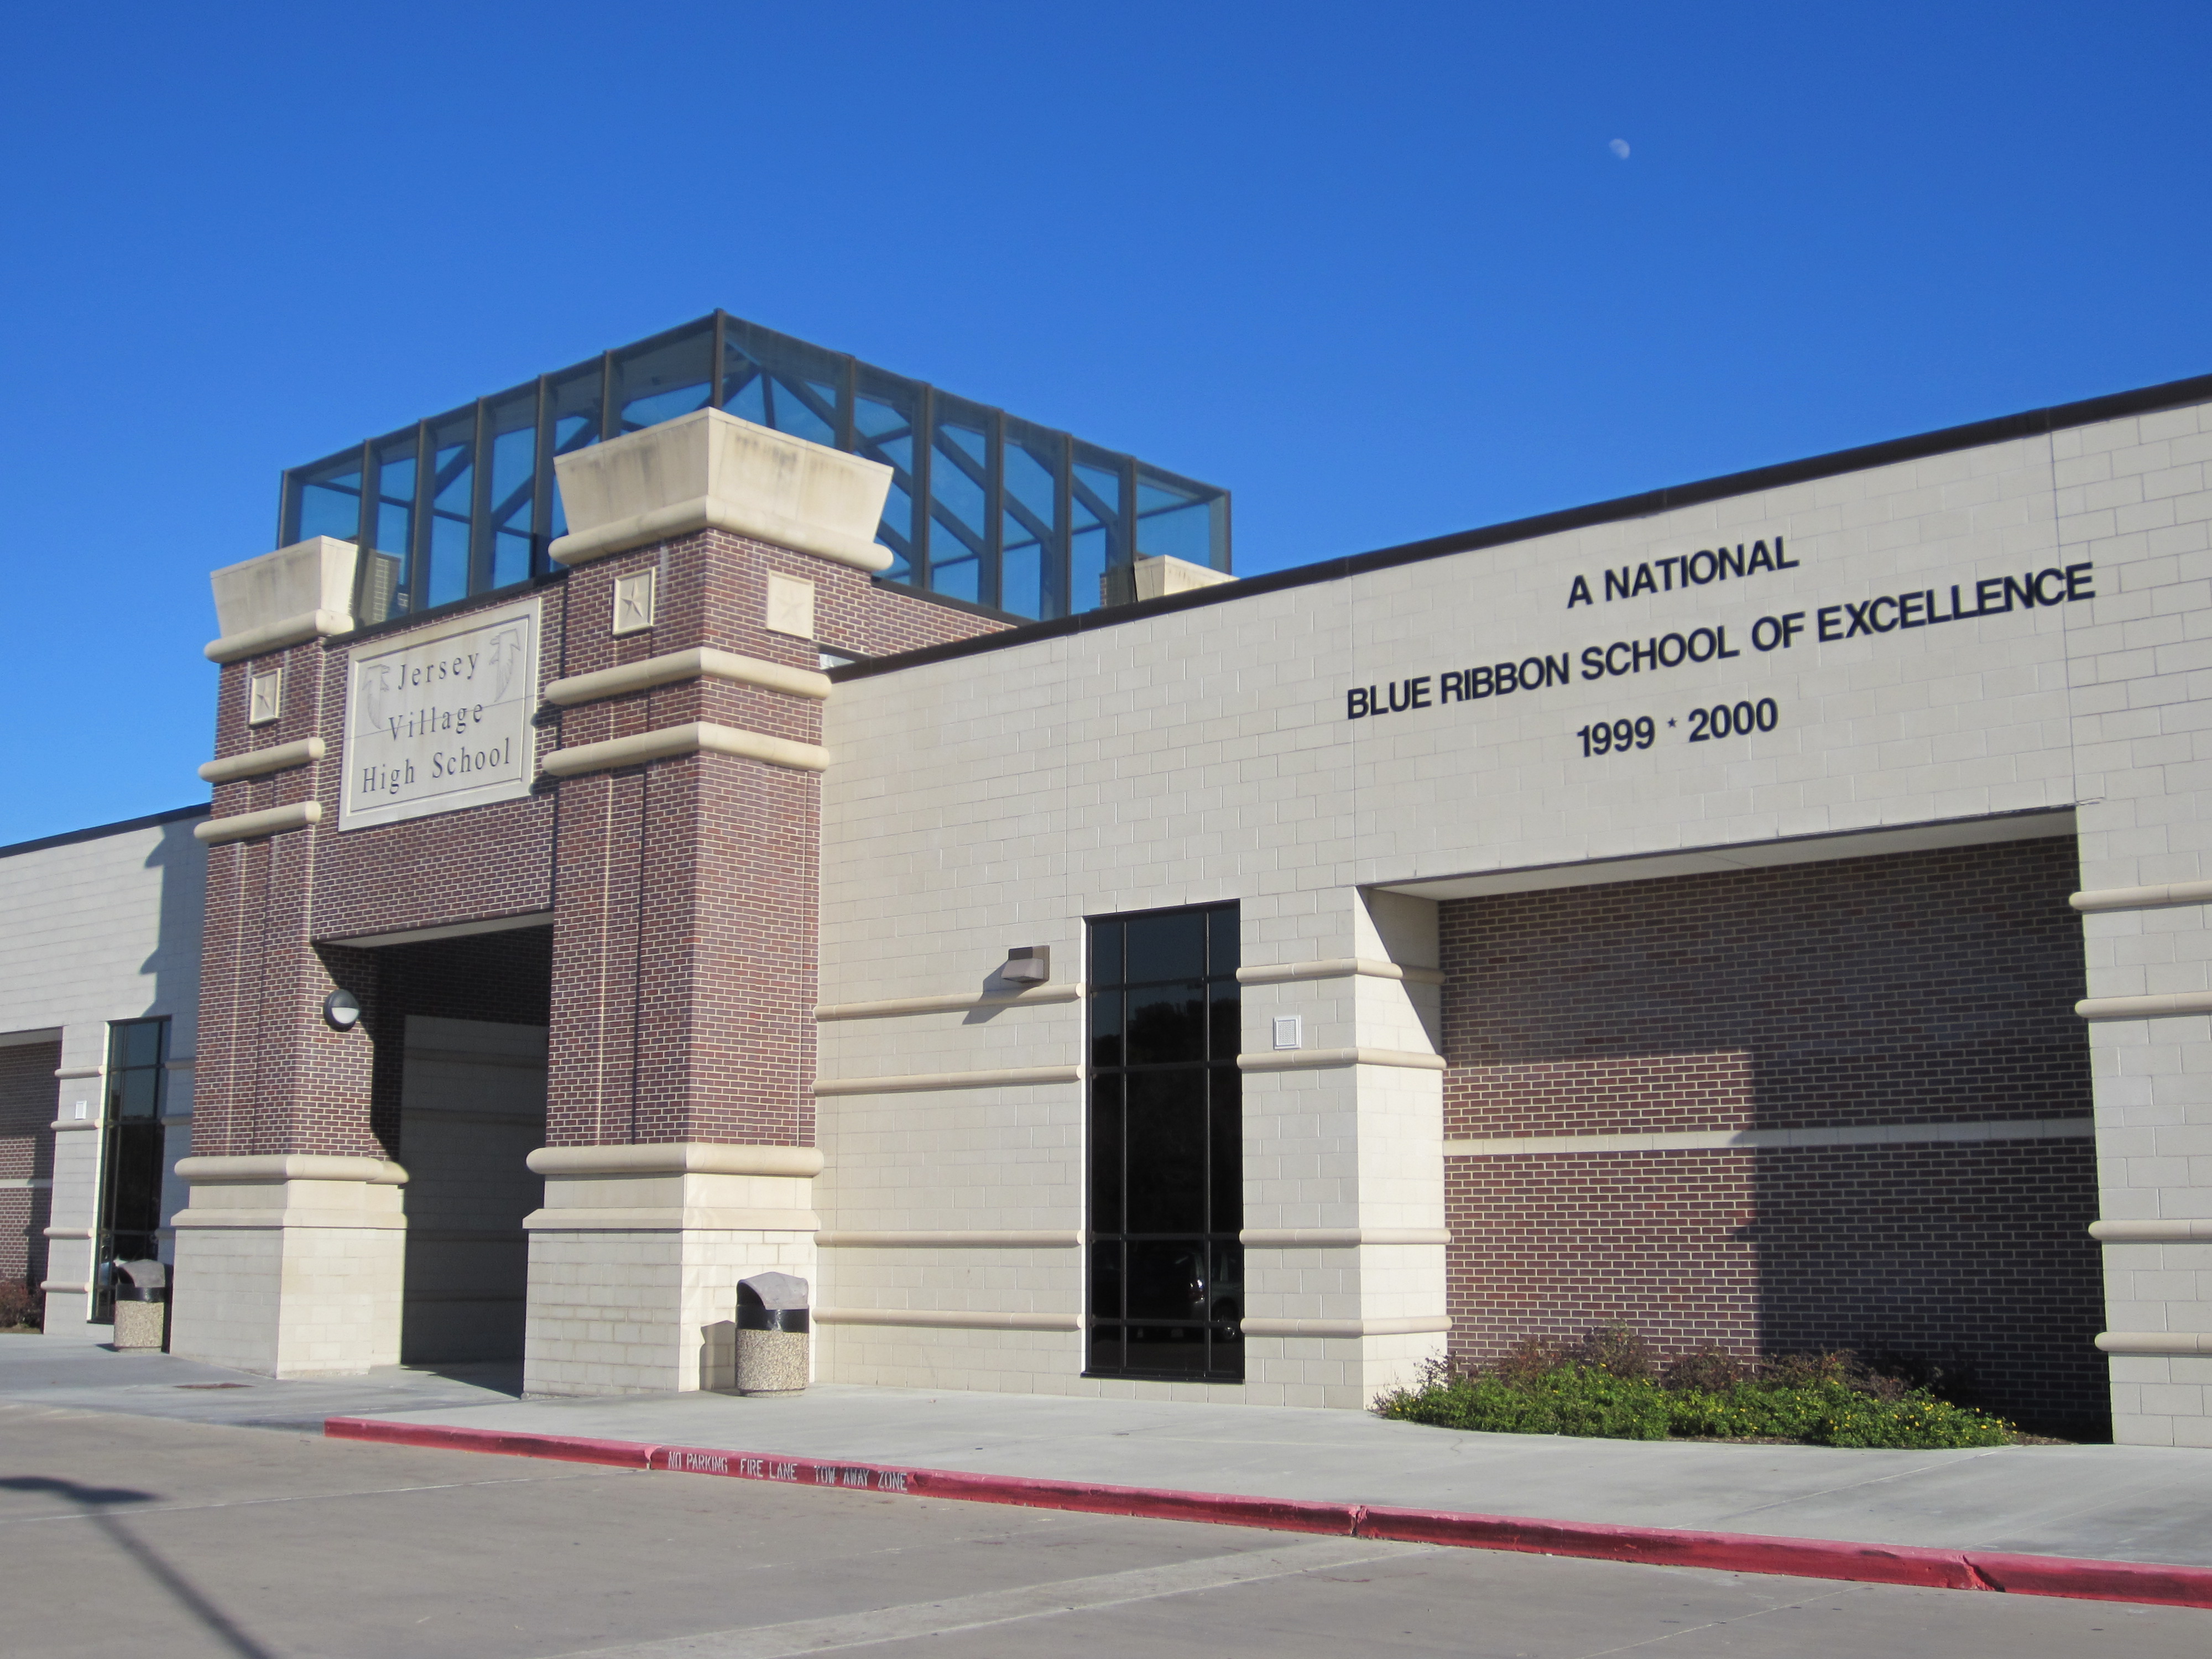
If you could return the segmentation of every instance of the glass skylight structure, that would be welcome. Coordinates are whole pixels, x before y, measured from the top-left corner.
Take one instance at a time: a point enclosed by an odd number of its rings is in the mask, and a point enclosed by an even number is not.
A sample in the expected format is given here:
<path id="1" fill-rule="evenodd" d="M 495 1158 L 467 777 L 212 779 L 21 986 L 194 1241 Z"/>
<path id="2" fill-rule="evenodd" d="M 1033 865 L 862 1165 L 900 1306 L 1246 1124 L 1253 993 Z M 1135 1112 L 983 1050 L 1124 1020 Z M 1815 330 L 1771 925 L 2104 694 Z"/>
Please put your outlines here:
<path id="1" fill-rule="evenodd" d="M 549 544 L 565 532 L 553 457 L 708 407 L 890 465 L 894 476 L 877 539 L 893 556 L 884 580 L 1024 619 L 1048 619 L 1131 599 L 1135 558 L 1165 554 L 1224 572 L 1231 568 L 1229 492 L 720 313 L 284 472 L 277 546 L 320 534 L 356 542 L 365 549 L 356 613 L 365 623 L 419 612 L 546 574 Z"/>

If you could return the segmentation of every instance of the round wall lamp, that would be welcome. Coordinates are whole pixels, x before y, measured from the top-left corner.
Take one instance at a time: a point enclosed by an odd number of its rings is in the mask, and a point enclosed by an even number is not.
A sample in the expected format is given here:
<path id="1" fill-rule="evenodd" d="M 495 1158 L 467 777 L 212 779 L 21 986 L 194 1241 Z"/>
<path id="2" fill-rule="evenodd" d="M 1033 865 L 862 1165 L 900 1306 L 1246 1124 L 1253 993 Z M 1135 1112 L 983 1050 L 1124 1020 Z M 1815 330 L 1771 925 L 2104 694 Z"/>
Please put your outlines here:
<path id="1" fill-rule="evenodd" d="M 362 1018 L 362 1009 L 357 999 L 352 993 L 342 988 L 332 991 L 325 1000 L 321 1006 L 322 1018 L 330 1028 L 341 1032 L 349 1031 L 356 1026 Z"/>

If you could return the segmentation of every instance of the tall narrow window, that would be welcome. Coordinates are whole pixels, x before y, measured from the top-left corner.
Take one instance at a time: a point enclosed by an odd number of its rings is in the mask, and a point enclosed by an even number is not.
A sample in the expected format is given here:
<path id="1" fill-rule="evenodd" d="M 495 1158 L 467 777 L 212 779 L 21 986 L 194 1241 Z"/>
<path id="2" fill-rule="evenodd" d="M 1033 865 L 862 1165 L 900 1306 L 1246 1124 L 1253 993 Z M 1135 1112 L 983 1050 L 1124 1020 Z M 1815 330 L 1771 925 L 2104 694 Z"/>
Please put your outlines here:
<path id="1" fill-rule="evenodd" d="M 1091 924 L 1090 1285 L 1088 1375 L 1186 1380 L 1243 1381 L 1242 1134 L 1239 1079 L 1238 909 L 1235 904 L 1094 919 Z"/>
<path id="2" fill-rule="evenodd" d="M 96 1250 L 96 1319 L 112 1318 L 115 1262 L 157 1258 L 165 1158 L 161 1115 L 165 1099 L 167 1019 L 157 1018 L 111 1024 L 102 1137 L 100 1208 Z"/>

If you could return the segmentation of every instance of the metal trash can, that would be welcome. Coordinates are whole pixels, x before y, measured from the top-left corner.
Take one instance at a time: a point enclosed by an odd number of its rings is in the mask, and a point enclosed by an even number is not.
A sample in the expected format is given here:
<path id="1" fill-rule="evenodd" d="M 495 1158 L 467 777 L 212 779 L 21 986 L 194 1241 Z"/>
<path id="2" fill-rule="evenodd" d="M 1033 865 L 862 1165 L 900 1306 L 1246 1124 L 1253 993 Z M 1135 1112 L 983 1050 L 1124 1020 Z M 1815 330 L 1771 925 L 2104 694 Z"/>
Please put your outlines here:
<path id="1" fill-rule="evenodd" d="M 807 1280 L 793 1275 L 771 1272 L 738 1282 L 736 1322 L 735 1391 L 742 1395 L 778 1395 L 803 1391 L 809 1382 L 811 1330 Z"/>
<path id="2" fill-rule="evenodd" d="M 114 1331 L 112 1346 L 118 1351 L 160 1351 L 164 1346 L 167 1296 L 167 1269 L 159 1260 L 143 1259 L 114 1264 Z"/>

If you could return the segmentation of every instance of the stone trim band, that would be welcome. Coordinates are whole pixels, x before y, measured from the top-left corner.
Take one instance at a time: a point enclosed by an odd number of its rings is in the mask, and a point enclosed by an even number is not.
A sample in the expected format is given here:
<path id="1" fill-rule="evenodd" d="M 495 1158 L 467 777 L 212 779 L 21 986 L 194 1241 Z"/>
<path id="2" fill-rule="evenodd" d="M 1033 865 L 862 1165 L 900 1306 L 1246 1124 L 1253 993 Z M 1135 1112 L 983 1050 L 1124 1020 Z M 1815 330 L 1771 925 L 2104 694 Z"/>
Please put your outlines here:
<path id="1" fill-rule="evenodd" d="M 324 811 L 319 801 L 308 800 L 231 817 L 207 819 L 194 827 L 195 838 L 210 846 L 268 836 L 320 823 Z"/>
<path id="2" fill-rule="evenodd" d="M 2127 888 L 2078 891 L 2069 896 L 2069 905 L 2077 911 L 2084 914 L 2179 907 L 2212 902 L 2212 881 L 2198 880 Z"/>
<path id="3" fill-rule="evenodd" d="M 2212 990 L 2194 991 L 2081 1000 L 2075 1005 L 2075 1013 L 2086 1021 L 2106 1021 L 2185 1017 L 2212 1013 Z"/>
<path id="4" fill-rule="evenodd" d="M 1024 1231 L 976 1230 L 920 1231 L 830 1231 L 818 1232 L 815 1240 L 817 1248 L 878 1249 L 1053 1249 L 1079 1248 L 1085 1243 L 1085 1233 L 1077 1230 Z"/>
<path id="5" fill-rule="evenodd" d="M 2092 1237 L 2107 1244 L 2134 1243 L 2212 1243 L 2212 1219 L 2193 1218 L 2101 1219 L 2090 1224 L 2087 1231 Z"/>
<path id="6" fill-rule="evenodd" d="M 1081 1081 L 1083 1073 L 1080 1066 L 1059 1066 L 817 1080 L 811 1091 L 817 1097 L 1066 1084 Z"/>
<path id="7" fill-rule="evenodd" d="M 1241 1330 L 1246 1337 L 1358 1339 L 1375 1336 L 1431 1334 L 1449 1331 L 1453 1322 L 1447 1315 L 1346 1320 L 1246 1318 L 1241 1321 Z"/>
<path id="8" fill-rule="evenodd" d="M 1016 994 L 960 993 L 817 1006 L 814 1017 L 819 1022 L 1012 1007 L 1080 1000 L 1087 987 L 1077 984 L 1048 986 Z"/>
<path id="9" fill-rule="evenodd" d="M 324 758 L 327 746 L 321 737 L 310 737 L 296 741 L 210 761 L 198 767 L 198 775 L 204 781 L 216 785 L 295 769 Z"/>
<path id="10" fill-rule="evenodd" d="M 1281 964 L 1252 966 L 1238 969 L 1236 977 L 1240 984 L 1260 985 L 1358 975 L 1382 978 L 1427 986 L 1441 986 L 1446 979 L 1440 969 L 1409 967 L 1386 961 L 1367 958 L 1316 959 Z"/>
<path id="11" fill-rule="evenodd" d="M 706 751 L 740 757 L 791 769 L 820 772 L 827 769 L 830 757 L 823 747 L 708 722 L 695 722 L 557 750 L 544 758 L 540 770 L 554 777 L 568 777 Z"/>
<path id="12" fill-rule="evenodd" d="M 1325 1249 L 1386 1245 L 1448 1245 L 1452 1237 L 1447 1229 L 1352 1228 L 1348 1229 L 1244 1229 L 1239 1235 L 1240 1243 L 1249 1248 L 1279 1249 Z"/>
<path id="13" fill-rule="evenodd" d="M 2212 1333 L 2131 1332 L 2105 1331 L 2094 1339 L 2097 1348 L 2108 1354 L 2152 1357 L 2212 1357 Z"/>
<path id="14" fill-rule="evenodd" d="M 823 1155 L 817 1148 L 759 1144 L 672 1142 L 630 1145 L 542 1147 L 529 1153 L 525 1163 L 532 1172 L 546 1176 L 633 1176 L 700 1174 L 811 1178 L 823 1169 Z"/>
<path id="15" fill-rule="evenodd" d="M 1668 1151 L 1737 1150 L 1790 1150 L 1840 1146 L 2085 1139 L 2094 1136 L 2094 1118 L 2082 1116 L 2039 1120 L 1972 1121 L 1797 1128 L 1614 1133 L 1446 1139 L 1443 1149 L 1447 1157 L 1493 1157 Z"/>
<path id="16" fill-rule="evenodd" d="M 1268 1051 L 1238 1055 L 1238 1069 L 1248 1073 L 1318 1069 L 1354 1066 L 1369 1066 L 1443 1072 L 1449 1066 L 1443 1056 L 1424 1052 L 1361 1047 L 1304 1050 Z"/>
<path id="17" fill-rule="evenodd" d="M 383 1185 L 404 1185 L 409 1178 L 406 1170 L 394 1161 L 374 1157 L 313 1154 L 267 1154 L 244 1156 L 200 1156 L 180 1158 L 174 1166 L 176 1176 L 189 1183 L 246 1184 L 297 1181 L 354 1182 Z"/>
<path id="18" fill-rule="evenodd" d="M 838 1309 L 817 1308 L 811 1312 L 814 1323 L 827 1325 L 862 1325 L 945 1329 L 1013 1330 L 1049 1332 L 1080 1332 L 1085 1326 L 1081 1315 L 1023 1314 L 957 1310 Z"/>
<path id="19" fill-rule="evenodd" d="M 249 629 L 209 642 L 203 647 L 205 657 L 219 664 L 227 664 L 313 639 L 349 632 L 356 625 L 350 614 L 319 609 Z"/>
<path id="20" fill-rule="evenodd" d="M 606 699 L 663 685 L 703 678 L 726 680 L 818 701 L 828 698 L 832 684 L 825 675 L 714 648 L 703 647 L 659 655 L 603 671 L 555 680 L 544 689 L 544 701 L 564 707 Z"/>

